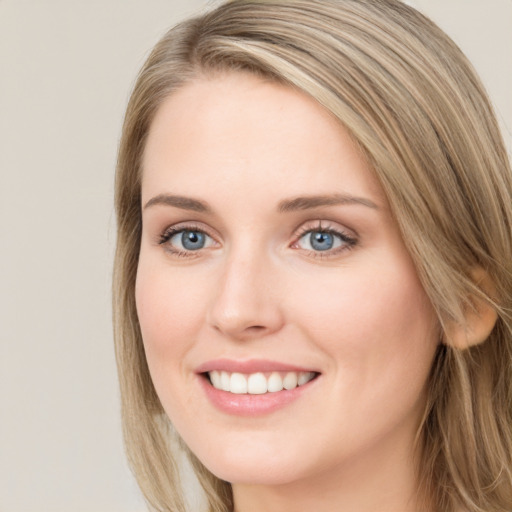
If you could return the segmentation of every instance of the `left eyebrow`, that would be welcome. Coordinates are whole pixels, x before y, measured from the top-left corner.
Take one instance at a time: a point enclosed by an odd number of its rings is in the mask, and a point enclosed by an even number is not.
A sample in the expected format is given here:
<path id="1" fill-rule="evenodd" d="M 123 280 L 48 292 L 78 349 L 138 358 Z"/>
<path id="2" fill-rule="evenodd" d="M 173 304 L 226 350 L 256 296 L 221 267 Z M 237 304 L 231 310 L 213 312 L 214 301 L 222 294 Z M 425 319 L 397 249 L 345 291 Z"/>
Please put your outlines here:
<path id="1" fill-rule="evenodd" d="M 147 201 L 143 208 L 144 209 L 157 205 L 162 205 L 175 207 L 180 209 L 204 213 L 211 213 L 211 209 L 205 202 L 188 197 L 175 195 L 164 194 L 160 194 Z"/>
<path id="2" fill-rule="evenodd" d="M 282 213 L 294 211 L 311 209 L 323 206 L 344 205 L 361 205 L 372 209 L 379 210 L 378 205 L 369 199 L 345 194 L 333 194 L 331 195 L 302 196 L 290 199 L 282 200 L 278 205 L 278 211 Z"/>

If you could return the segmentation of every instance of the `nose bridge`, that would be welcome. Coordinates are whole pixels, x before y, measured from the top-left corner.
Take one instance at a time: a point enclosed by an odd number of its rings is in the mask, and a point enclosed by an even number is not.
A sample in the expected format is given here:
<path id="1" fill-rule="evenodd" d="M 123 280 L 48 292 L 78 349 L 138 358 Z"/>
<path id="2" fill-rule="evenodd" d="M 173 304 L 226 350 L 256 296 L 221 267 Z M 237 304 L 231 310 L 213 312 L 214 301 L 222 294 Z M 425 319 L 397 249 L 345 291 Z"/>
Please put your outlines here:
<path id="1" fill-rule="evenodd" d="M 274 268 L 268 253 L 259 245 L 250 240 L 234 245 L 228 252 L 218 279 L 217 290 L 210 311 L 210 322 L 214 328 L 233 338 L 243 338 L 260 336 L 274 332 L 280 328 L 282 321 L 282 314 L 278 303 Z"/>

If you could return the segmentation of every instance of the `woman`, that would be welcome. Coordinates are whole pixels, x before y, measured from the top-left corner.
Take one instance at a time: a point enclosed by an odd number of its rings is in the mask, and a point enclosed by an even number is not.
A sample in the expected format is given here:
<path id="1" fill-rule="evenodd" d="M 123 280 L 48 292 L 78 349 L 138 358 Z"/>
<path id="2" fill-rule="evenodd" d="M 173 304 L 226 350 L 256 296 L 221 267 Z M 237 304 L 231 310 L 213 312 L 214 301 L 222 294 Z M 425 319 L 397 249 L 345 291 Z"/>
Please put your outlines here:
<path id="1" fill-rule="evenodd" d="M 155 510 L 186 510 L 176 462 L 181 447 L 192 463 L 212 511 L 294 510 L 421 511 L 503 511 L 512 509 L 511 467 L 512 215 L 512 174 L 487 96 L 466 59 L 450 39 L 421 14 L 395 0 L 328 0 L 252 1 L 231 0 L 204 15 L 179 24 L 157 44 L 140 74 L 127 109 L 115 183 L 118 232 L 114 288 L 115 332 L 128 456 L 147 500 Z"/>

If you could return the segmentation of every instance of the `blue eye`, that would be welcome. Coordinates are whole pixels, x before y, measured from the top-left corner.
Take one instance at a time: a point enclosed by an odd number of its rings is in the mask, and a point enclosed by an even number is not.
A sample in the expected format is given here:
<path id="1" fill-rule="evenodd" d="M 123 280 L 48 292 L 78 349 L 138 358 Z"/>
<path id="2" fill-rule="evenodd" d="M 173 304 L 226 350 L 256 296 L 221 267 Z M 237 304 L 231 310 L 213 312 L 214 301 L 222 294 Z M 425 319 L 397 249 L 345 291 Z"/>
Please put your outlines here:
<path id="1" fill-rule="evenodd" d="M 206 240 L 206 236 L 204 233 L 197 231 L 193 231 L 185 230 L 171 237 L 171 243 L 172 241 L 174 246 L 177 242 L 181 243 L 182 247 L 187 250 L 192 250 L 190 251 L 198 250 L 204 248 Z"/>
<path id="2" fill-rule="evenodd" d="M 309 230 L 302 235 L 296 244 L 302 249 L 315 252 L 323 252 L 332 251 L 338 249 L 349 248 L 355 245 L 356 240 L 342 233 L 340 233 L 330 230 L 317 229 L 315 230 Z"/>
<path id="3" fill-rule="evenodd" d="M 316 232 L 312 232 L 309 236 L 309 242 L 311 246 L 314 250 L 323 251 L 332 249 L 335 243 L 334 236 L 330 233 Z"/>
<path id="4" fill-rule="evenodd" d="M 170 252 L 179 253 L 196 252 L 214 245 L 214 240 L 204 232 L 198 229 L 179 229 L 171 228 L 161 235 L 159 242 L 161 245 L 165 245 Z"/>

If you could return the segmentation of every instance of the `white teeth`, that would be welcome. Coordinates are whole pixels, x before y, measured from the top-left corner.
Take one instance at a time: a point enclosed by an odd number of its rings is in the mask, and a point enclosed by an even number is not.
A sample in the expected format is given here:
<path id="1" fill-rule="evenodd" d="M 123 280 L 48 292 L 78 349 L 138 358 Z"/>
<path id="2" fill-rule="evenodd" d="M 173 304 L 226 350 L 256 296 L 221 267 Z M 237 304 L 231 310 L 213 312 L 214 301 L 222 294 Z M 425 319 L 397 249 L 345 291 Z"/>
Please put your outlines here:
<path id="1" fill-rule="evenodd" d="M 221 379 L 220 388 L 221 389 L 225 391 L 230 391 L 230 375 L 226 372 L 220 372 Z"/>
<path id="2" fill-rule="evenodd" d="M 247 381 L 246 377 L 242 374 L 238 373 L 232 373 L 230 380 L 230 392 L 237 394 L 246 394 L 248 385 L 247 386 Z"/>
<path id="3" fill-rule="evenodd" d="M 217 389 L 230 392 L 236 394 L 261 394 L 277 392 L 284 390 L 291 390 L 298 386 L 302 386 L 312 380 L 315 376 L 315 372 L 273 372 L 267 377 L 261 372 L 247 375 L 239 373 L 232 373 L 214 370 L 208 373 L 212 386 Z"/>
<path id="4" fill-rule="evenodd" d="M 210 372 L 210 378 L 214 387 L 218 389 L 222 389 L 221 376 L 219 372 L 215 370 L 215 371 Z"/>
<path id="5" fill-rule="evenodd" d="M 280 374 L 276 372 L 273 372 L 270 376 L 268 380 L 268 391 L 271 392 L 277 392 L 282 390 L 283 388 L 283 380 Z"/>
<path id="6" fill-rule="evenodd" d="M 314 376 L 314 372 L 300 372 L 298 375 L 297 386 L 301 386 L 312 380 Z"/>
<path id="7" fill-rule="evenodd" d="M 267 380 L 263 373 L 258 373 L 254 374 L 251 374 L 248 379 L 248 383 L 247 388 L 249 394 L 263 394 L 267 392 Z"/>
<path id="8" fill-rule="evenodd" d="M 288 372 L 283 381 L 283 386 L 286 390 L 290 390 L 295 388 L 296 386 L 297 388 L 298 377 L 296 373 L 294 372 Z"/>

